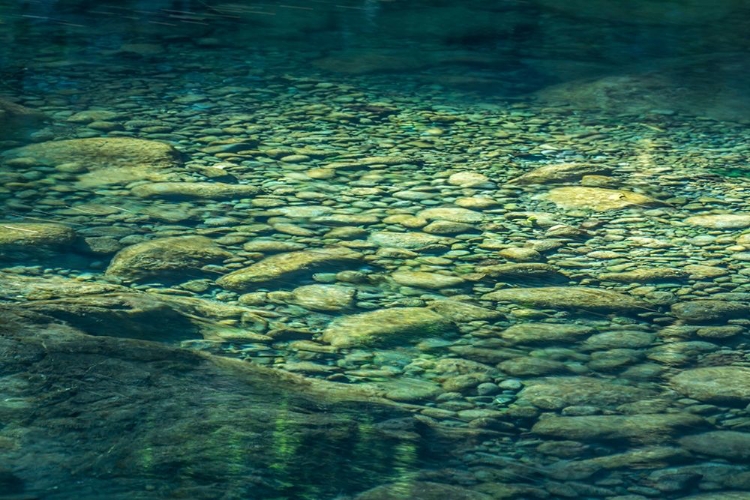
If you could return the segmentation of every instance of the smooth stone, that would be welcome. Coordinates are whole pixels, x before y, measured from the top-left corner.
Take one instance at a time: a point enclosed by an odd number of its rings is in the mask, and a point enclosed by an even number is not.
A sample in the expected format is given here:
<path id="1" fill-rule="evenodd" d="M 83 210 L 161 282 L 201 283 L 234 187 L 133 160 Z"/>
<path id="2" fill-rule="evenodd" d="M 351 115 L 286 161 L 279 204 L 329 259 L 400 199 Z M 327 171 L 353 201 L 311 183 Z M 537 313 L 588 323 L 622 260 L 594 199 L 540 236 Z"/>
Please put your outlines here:
<path id="1" fill-rule="evenodd" d="M 10 150 L 0 154 L 0 158 L 5 160 L 25 157 L 32 158 L 41 165 L 54 166 L 67 163 L 77 163 L 85 165 L 89 173 L 80 174 L 77 185 L 82 188 L 90 188 L 110 184 L 122 184 L 144 180 L 159 181 L 170 180 L 174 175 L 170 170 L 178 167 L 182 164 L 181 153 L 169 144 L 145 139 L 107 137 L 76 139 L 44 142 Z"/>
<path id="2" fill-rule="evenodd" d="M 682 269 L 689 274 L 689 279 L 709 279 L 724 276 L 729 272 L 727 269 L 719 267 L 693 264 L 682 267 Z"/>
<path id="3" fill-rule="evenodd" d="M 568 324 L 536 323 L 524 323 L 511 326 L 500 333 L 500 337 L 511 342 L 524 344 L 535 343 L 560 342 L 577 342 L 581 337 L 589 335 L 594 332 L 594 329 L 582 325 Z"/>
<path id="4" fill-rule="evenodd" d="M 292 292 L 292 301 L 296 304 L 307 309 L 324 312 L 344 310 L 350 308 L 354 304 L 355 288 L 333 285 L 308 285 L 296 288 Z"/>
<path id="5" fill-rule="evenodd" d="M 595 165 L 571 163 L 566 163 L 562 164 L 548 165 L 536 169 L 510 181 L 510 183 L 523 185 L 536 184 L 547 184 L 574 181 L 578 180 L 587 175 L 611 174 L 612 168 L 601 165 Z"/>
<path id="6" fill-rule="evenodd" d="M 732 491 L 704 493 L 682 497 L 682 500 L 750 500 L 750 492 Z"/>
<path id="7" fill-rule="evenodd" d="M 485 197 L 462 197 L 455 200 L 455 204 L 461 208 L 482 210 L 490 208 L 499 206 L 501 204 L 495 200 L 491 198 Z"/>
<path id="8" fill-rule="evenodd" d="M 695 216 L 687 218 L 685 222 L 691 225 L 713 229 L 742 229 L 750 227 L 750 214 L 722 214 L 718 215 L 709 215 Z"/>
<path id="9" fill-rule="evenodd" d="M 638 206 L 646 207 L 661 204 L 659 201 L 644 195 L 622 190 L 605 189 L 601 188 L 571 186 L 567 187 L 554 188 L 541 197 L 564 209 L 586 209 L 596 211 L 606 211 Z"/>
<path id="10" fill-rule="evenodd" d="M 70 246 L 77 240 L 77 233 L 69 227 L 61 224 L 49 223 L 0 223 L 0 255 L 21 251 L 36 252 L 41 246 L 50 249 Z"/>
<path id="11" fill-rule="evenodd" d="M 744 404 L 750 402 L 750 367 L 738 366 L 717 366 L 684 370 L 669 381 L 676 391 L 703 402 L 728 403 L 734 404 L 739 403 Z"/>
<path id="12" fill-rule="evenodd" d="M 224 260 L 232 257 L 232 254 L 215 244 L 211 239 L 201 236 L 179 236 L 181 237 L 158 238 L 124 248 L 115 255 L 106 271 L 105 275 L 139 281 L 155 278 L 164 278 L 176 281 L 182 278 L 191 278 L 186 271 L 193 273 L 198 272 L 205 266 L 209 264 L 220 263 Z"/>
<path id="13" fill-rule="evenodd" d="M 532 427 L 531 432 L 541 436 L 583 441 L 599 441 L 628 440 L 643 443 L 669 441 L 676 433 L 688 430 L 700 429 L 706 423 L 703 419 L 695 415 L 679 413 L 671 414 L 617 415 L 575 416 L 568 417 L 562 416 L 551 416 L 540 420 Z"/>
<path id="14" fill-rule="evenodd" d="M 266 285 L 278 280 L 287 280 L 301 273 L 312 273 L 322 268 L 336 266 L 344 264 L 352 264 L 360 262 L 363 256 L 359 253 L 345 248 L 337 247 L 331 247 L 295 252 L 283 253 L 270 256 L 250 266 L 228 274 L 218 279 L 216 283 L 227 289 L 235 291 L 247 291 L 252 288 Z"/>
<path id="15" fill-rule="evenodd" d="M 485 217 L 482 213 L 462 208 L 439 207 L 437 208 L 431 208 L 420 211 L 416 216 L 429 221 L 434 220 L 439 220 L 462 223 L 471 224 L 482 222 Z"/>
<path id="16" fill-rule="evenodd" d="M 417 271 L 395 271 L 391 276 L 396 283 L 406 286 L 411 286 L 420 288 L 435 289 L 447 288 L 459 286 L 463 284 L 464 280 L 460 277 L 441 274 Z"/>
<path id="17" fill-rule="evenodd" d="M 413 307 L 396 307 L 398 308 L 383 309 L 355 315 L 344 316 L 333 321 L 323 333 L 321 339 L 337 348 L 402 343 L 433 336 L 438 336 L 454 330 L 453 323 L 446 318 L 427 308 Z"/>
<path id="18" fill-rule="evenodd" d="M 509 302 L 531 307 L 557 309 L 569 309 L 608 313 L 613 312 L 629 313 L 646 312 L 652 309 L 649 304 L 630 296 L 609 290 L 570 286 L 566 287 L 512 288 L 500 290 L 484 295 L 482 299 L 500 302 Z"/>
<path id="19" fill-rule="evenodd" d="M 565 377 L 551 377 L 526 380 L 524 389 L 518 394 L 518 399 L 528 402 L 541 409 L 548 410 L 558 410 L 569 406 L 586 405 L 592 405 L 602 408 L 613 408 L 622 404 L 654 398 L 659 394 L 651 389 L 645 389 L 607 379 L 578 376 L 569 376 Z"/>
<path id="20" fill-rule="evenodd" d="M 672 314 L 681 320 L 690 323 L 698 323 L 724 321 L 736 318 L 747 318 L 750 314 L 750 305 L 746 302 L 712 300 L 700 300 L 681 302 L 672 305 L 671 310 Z"/>
<path id="21" fill-rule="evenodd" d="M 744 461 L 750 460 L 750 433 L 746 432 L 726 431 L 712 431 L 710 432 L 687 436 L 679 439 L 679 444 L 691 452 L 733 460 Z"/>
<path id="22" fill-rule="evenodd" d="M 389 247 L 414 250 L 428 250 L 438 247 L 445 247 L 451 244 L 454 240 L 450 238 L 418 232 L 407 232 L 403 233 L 397 232 L 375 232 L 369 237 L 369 241 L 381 247 Z"/>
<path id="23" fill-rule="evenodd" d="M 134 195 L 143 198 L 192 199 L 214 199 L 219 200 L 223 199 L 246 198 L 255 195 L 259 191 L 257 187 L 248 185 L 232 184 L 213 182 L 166 182 L 162 183 L 156 183 L 146 184 L 134 187 L 131 191 Z"/>

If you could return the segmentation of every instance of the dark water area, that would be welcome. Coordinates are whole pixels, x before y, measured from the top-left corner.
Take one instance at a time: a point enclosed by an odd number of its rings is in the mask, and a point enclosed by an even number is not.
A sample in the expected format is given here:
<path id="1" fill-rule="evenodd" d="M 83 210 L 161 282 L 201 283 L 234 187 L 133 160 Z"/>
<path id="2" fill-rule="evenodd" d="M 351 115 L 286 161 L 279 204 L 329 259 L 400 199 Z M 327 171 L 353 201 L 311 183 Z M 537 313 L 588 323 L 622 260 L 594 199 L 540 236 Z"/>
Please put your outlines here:
<path id="1" fill-rule="evenodd" d="M 0 500 L 188 499 L 297 500 L 750 499 L 750 37 L 750 6 L 740 0 L 496 1 L 316 0 L 312 1 L 0 1 Z"/>

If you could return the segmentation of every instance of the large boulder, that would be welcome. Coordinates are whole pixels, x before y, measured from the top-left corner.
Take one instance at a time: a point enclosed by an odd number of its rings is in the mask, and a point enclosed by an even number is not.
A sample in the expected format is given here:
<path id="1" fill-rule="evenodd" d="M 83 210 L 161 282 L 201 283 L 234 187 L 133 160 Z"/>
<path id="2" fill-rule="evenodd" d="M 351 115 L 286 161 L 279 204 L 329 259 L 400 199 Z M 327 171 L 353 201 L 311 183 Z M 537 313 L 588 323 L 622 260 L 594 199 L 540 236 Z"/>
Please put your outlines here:
<path id="1" fill-rule="evenodd" d="M 136 281 L 155 279 L 164 279 L 171 282 L 185 281 L 200 273 L 201 268 L 209 264 L 219 263 L 233 255 L 221 248 L 210 239 L 202 236 L 182 236 L 178 237 L 160 238 L 126 247 L 115 255 L 106 271 L 106 275 Z"/>
<path id="2" fill-rule="evenodd" d="M 324 332 L 321 339 L 331 344 L 335 347 L 349 347 L 373 345 L 390 345 L 422 339 L 426 337 L 442 335 L 454 329 L 453 322 L 428 308 L 410 307 L 399 307 L 373 311 L 359 314 L 340 317 L 332 322 Z"/>
<path id="3" fill-rule="evenodd" d="M 19 481 L 20 498 L 34 497 L 29 492 L 56 492 L 50 498 L 69 497 L 70 491 L 85 499 L 99 498 L 156 500 L 166 494 L 175 498 L 281 498 L 289 495 L 291 484 L 297 497 L 332 498 L 341 493 L 354 494 L 394 480 L 404 472 L 402 456 L 415 448 L 416 431 L 393 432 L 392 421 L 407 429 L 412 415 L 364 388 L 304 378 L 255 364 L 136 340 L 88 336 L 72 328 L 26 311 L 5 311 L 0 326 L 0 350 L 2 354 L 0 400 L 4 462 Z M 410 467 L 418 469 L 421 465 L 410 461 Z"/>

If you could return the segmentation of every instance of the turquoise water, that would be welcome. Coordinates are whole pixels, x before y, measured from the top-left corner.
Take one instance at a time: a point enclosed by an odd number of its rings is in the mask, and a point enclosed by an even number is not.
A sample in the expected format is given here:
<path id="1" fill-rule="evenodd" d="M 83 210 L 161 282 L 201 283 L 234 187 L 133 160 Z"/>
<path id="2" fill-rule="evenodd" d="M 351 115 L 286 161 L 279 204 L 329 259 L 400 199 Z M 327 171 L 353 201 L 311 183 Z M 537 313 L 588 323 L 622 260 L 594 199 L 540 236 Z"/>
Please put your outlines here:
<path id="1" fill-rule="evenodd" d="M 707 2 L 399 1 L 224 3 L 211 1 L 101 2 L 73 0 L 0 3 L 0 499 L 236 499 L 269 500 L 494 499 L 750 499 L 750 268 L 748 8 L 738 1 Z"/>

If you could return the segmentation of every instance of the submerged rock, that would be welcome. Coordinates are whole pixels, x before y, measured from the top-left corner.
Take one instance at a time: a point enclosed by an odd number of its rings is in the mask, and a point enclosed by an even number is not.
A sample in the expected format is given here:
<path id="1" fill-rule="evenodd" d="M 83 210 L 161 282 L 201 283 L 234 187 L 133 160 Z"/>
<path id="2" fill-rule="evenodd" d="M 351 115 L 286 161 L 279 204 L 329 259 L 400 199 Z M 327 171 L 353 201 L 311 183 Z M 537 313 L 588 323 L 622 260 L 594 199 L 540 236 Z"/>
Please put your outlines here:
<path id="1" fill-rule="evenodd" d="M 420 481 L 403 481 L 374 488 L 356 496 L 354 500 L 468 500 L 489 500 L 494 497 L 462 487 L 439 483 Z"/>
<path id="2" fill-rule="evenodd" d="M 32 130 L 41 125 L 48 119 L 44 113 L 34 110 L 10 101 L 0 98 L 0 128 L 5 136 L 5 138 L 19 136 L 26 130 Z"/>
<path id="3" fill-rule="evenodd" d="M 107 275 L 131 280 L 140 281 L 158 278 L 176 282 L 194 278 L 205 265 L 219 263 L 233 255 L 221 248 L 210 239 L 202 236 L 179 236 L 181 237 L 160 238 L 130 246 L 120 251 L 115 255 L 106 271 Z"/>
<path id="4" fill-rule="evenodd" d="M 637 206 L 655 206 L 663 203 L 650 197 L 628 191 L 588 187 L 559 187 L 551 190 L 541 197 L 556 204 L 559 208 L 570 209 L 587 209 L 595 211 L 605 211 L 614 210 Z"/>
<path id="5" fill-rule="evenodd" d="M 745 432 L 727 431 L 713 431 L 695 435 L 685 436 L 679 440 L 680 445 L 693 452 L 706 455 L 724 458 L 730 460 L 737 460 L 745 462 L 750 459 L 750 433 Z"/>
<path id="6" fill-rule="evenodd" d="M 521 281 L 525 284 L 559 282 L 568 282 L 568 277 L 549 264 L 539 263 L 513 263 L 509 264 L 504 264 L 485 266 L 478 266 L 474 271 L 494 279 L 510 281 Z"/>
<path id="7" fill-rule="evenodd" d="M 605 280 L 629 283 L 652 282 L 681 280 L 689 278 L 689 273 L 681 269 L 669 268 L 644 268 L 631 271 L 614 273 L 602 273 L 597 277 L 601 280 Z"/>
<path id="8" fill-rule="evenodd" d="M 568 376 L 570 377 L 551 377 L 529 380 L 525 381 L 525 386 L 518 396 L 519 400 L 526 401 L 539 408 L 546 410 L 558 410 L 568 406 L 589 405 L 601 408 L 613 408 L 624 403 L 639 401 L 655 397 L 659 394 L 656 391 L 614 382 L 610 380 L 590 377 Z"/>
<path id="9" fill-rule="evenodd" d="M 69 227 L 61 224 L 45 223 L 0 223 L 0 259 L 48 253 L 68 247 L 74 244 L 77 238 L 76 232 Z"/>
<path id="10" fill-rule="evenodd" d="M 460 286 L 465 282 L 461 277 L 446 275 L 442 274 L 417 271 L 396 271 L 391 276 L 395 282 L 401 285 L 421 288 L 434 289 L 438 289 Z"/>
<path id="11" fill-rule="evenodd" d="M 497 291 L 484 295 L 482 299 L 500 302 L 510 302 L 532 307 L 556 309 L 574 309 L 597 312 L 613 312 L 630 313 L 645 312 L 652 309 L 649 304 L 627 295 L 609 290 L 580 287 L 541 287 L 539 288 L 510 288 Z"/>
<path id="12" fill-rule="evenodd" d="M 109 184 L 123 184 L 146 179 L 154 181 L 166 180 L 172 175 L 170 170 L 181 165 L 181 154 L 169 144 L 150 140 L 118 137 L 71 139 L 67 140 L 44 142 L 10 150 L 0 154 L 0 159 L 31 158 L 40 165 L 55 166 L 67 163 L 76 163 L 84 166 L 87 172 L 79 175 L 78 185 L 84 189 Z"/>
<path id="13" fill-rule="evenodd" d="M 394 344 L 407 342 L 433 336 L 437 336 L 450 332 L 454 329 L 453 323 L 448 319 L 427 308 L 411 307 L 384 309 L 360 314 L 341 317 L 333 321 L 323 333 L 321 339 L 337 347 L 350 347 L 383 344 Z"/>
<path id="14" fill-rule="evenodd" d="M 531 432 L 539 435 L 551 437 L 585 441 L 616 440 L 628 440 L 647 443 L 668 441 L 681 431 L 698 429 L 707 423 L 702 418 L 691 414 L 673 413 L 675 414 L 619 415 L 574 416 L 569 417 L 561 416 L 552 416 L 539 420 L 533 427 Z"/>
<path id="15" fill-rule="evenodd" d="M 132 193 L 136 196 L 143 198 L 191 199 L 210 199 L 219 200 L 237 198 L 246 198 L 254 195 L 258 193 L 259 189 L 255 186 L 235 184 L 230 184 L 214 182 L 165 182 L 140 185 L 132 189 Z"/>
<path id="16" fill-rule="evenodd" d="M 331 247 L 272 255 L 246 268 L 228 274 L 218 279 L 216 283 L 225 288 L 235 291 L 245 291 L 257 286 L 265 285 L 278 280 L 285 280 L 302 273 L 311 273 L 322 268 L 338 266 L 344 264 L 352 264 L 362 261 L 363 254 L 341 247 Z"/>
<path id="17" fill-rule="evenodd" d="M 296 304 L 307 309 L 326 312 L 333 311 L 341 311 L 349 308 L 353 305 L 356 288 L 334 285 L 308 285 L 296 288 L 292 292 L 292 301 Z"/>
<path id="18" fill-rule="evenodd" d="M 562 342 L 575 342 L 588 335 L 594 332 L 594 329 L 583 325 L 567 324 L 541 323 L 523 323 L 511 326 L 503 331 L 500 335 L 502 338 L 514 343 L 526 344 L 533 343 Z"/>
<path id="19" fill-rule="evenodd" d="M 579 180 L 586 175 L 606 175 L 612 172 L 612 168 L 602 165 L 597 165 L 570 163 L 543 166 L 510 181 L 510 183 L 523 185 L 532 184 L 547 184 Z"/>
<path id="20" fill-rule="evenodd" d="M 167 491 L 190 498 L 273 498 L 284 496 L 293 482 L 296 493 L 331 499 L 342 491 L 363 491 L 389 481 L 398 474 L 399 456 L 414 446 L 415 432 L 400 435 L 389 431 L 388 422 L 413 419 L 409 413 L 367 389 L 306 378 L 246 362 L 141 341 L 90 336 L 41 316 L 6 311 L 0 330 L 0 349 L 5 353 L 2 372 L 4 378 L 3 401 L 3 420 L 6 429 L 14 428 L 11 447 L 2 450 L 5 458 L 30 491 L 96 491 L 96 497 L 122 498 L 123 491 Z M 311 458 L 323 471 L 308 476 Z M 263 471 L 263 481 L 246 481 L 259 471 Z M 346 463 L 341 464 L 341 451 L 348 450 Z M 359 470 L 373 471 L 363 476 Z"/>
<path id="21" fill-rule="evenodd" d="M 686 370 L 673 377 L 670 382 L 674 389 L 687 396 L 701 401 L 708 402 L 739 404 L 745 404 L 750 402 L 750 367 L 738 366 L 718 366 L 690 369 Z"/>
<path id="22" fill-rule="evenodd" d="M 745 318 L 750 316 L 750 305 L 746 302 L 712 300 L 700 300 L 681 302 L 672 305 L 671 312 L 679 319 L 689 323 L 724 322 L 730 319 L 739 318 Z"/>
<path id="23" fill-rule="evenodd" d="M 420 232 L 407 232 L 403 233 L 397 232 L 377 232 L 371 234 L 369 241 L 381 247 L 387 247 L 400 248 L 419 251 L 444 248 L 456 241 L 447 237 L 428 234 Z"/>
<path id="24" fill-rule="evenodd" d="M 687 218 L 686 222 L 691 225 L 713 229 L 742 229 L 750 227 L 750 214 L 722 214 L 718 215 L 707 215 L 695 216 Z"/>

